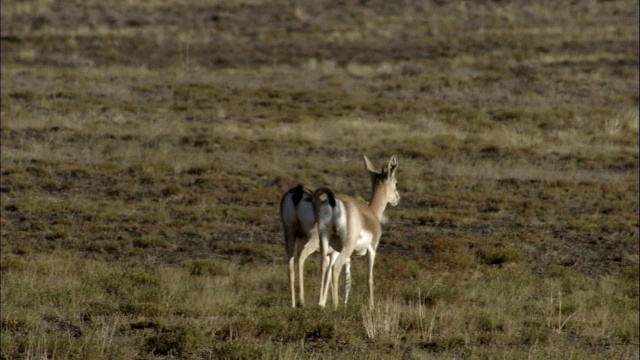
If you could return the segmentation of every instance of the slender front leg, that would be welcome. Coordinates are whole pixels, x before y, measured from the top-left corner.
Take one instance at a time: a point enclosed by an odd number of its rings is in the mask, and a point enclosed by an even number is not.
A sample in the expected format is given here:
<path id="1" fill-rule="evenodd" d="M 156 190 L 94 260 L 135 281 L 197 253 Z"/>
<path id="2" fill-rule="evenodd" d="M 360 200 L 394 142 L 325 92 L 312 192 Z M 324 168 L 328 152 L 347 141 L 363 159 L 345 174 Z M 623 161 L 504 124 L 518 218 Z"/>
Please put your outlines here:
<path id="1" fill-rule="evenodd" d="M 375 250 L 370 247 L 368 252 L 369 254 L 369 270 L 368 279 L 370 303 L 370 308 L 373 308 L 374 304 L 373 274 L 373 270 L 376 253 L 376 250 Z"/>

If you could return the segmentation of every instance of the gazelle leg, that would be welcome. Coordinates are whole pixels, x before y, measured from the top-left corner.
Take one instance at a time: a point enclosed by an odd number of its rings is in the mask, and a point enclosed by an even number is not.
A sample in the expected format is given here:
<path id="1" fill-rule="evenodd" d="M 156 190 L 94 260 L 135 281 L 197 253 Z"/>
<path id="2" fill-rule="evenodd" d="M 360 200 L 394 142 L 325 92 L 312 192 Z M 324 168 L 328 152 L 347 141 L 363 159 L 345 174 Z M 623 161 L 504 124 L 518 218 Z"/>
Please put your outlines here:
<path id="1" fill-rule="evenodd" d="M 289 271 L 288 271 L 290 286 L 292 307 L 295 308 L 296 306 L 295 283 L 295 238 L 290 232 L 285 232 L 286 250 L 289 262 Z"/>
<path id="2" fill-rule="evenodd" d="M 321 236 L 320 237 L 321 266 L 322 277 L 321 278 L 319 304 L 321 307 L 325 307 L 327 298 L 328 284 L 331 268 L 329 265 L 330 260 L 328 255 L 328 251 L 329 243 L 328 238 Z"/>
<path id="3" fill-rule="evenodd" d="M 307 257 L 311 254 L 316 251 L 317 247 L 313 246 L 313 241 L 309 240 L 304 246 L 299 255 L 298 260 L 298 266 L 299 288 L 299 302 L 301 306 L 305 306 L 304 283 L 304 265 Z"/>
<path id="4" fill-rule="evenodd" d="M 331 258 L 329 255 L 329 266 L 327 271 L 327 275 L 325 279 L 325 283 L 327 288 L 328 288 L 327 293 L 331 293 L 332 289 L 332 285 L 331 281 L 327 281 L 326 279 L 331 279 L 332 268 L 331 265 Z"/>
<path id="5" fill-rule="evenodd" d="M 350 291 L 352 282 L 351 275 L 351 260 L 349 257 L 345 263 L 345 297 L 344 304 L 347 305 Z"/>
<path id="6" fill-rule="evenodd" d="M 338 291 L 339 283 L 339 279 L 342 268 L 345 262 L 348 257 L 344 253 L 340 253 L 336 260 L 334 265 L 332 267 L 332 279 L 333 285 L 332 298 L 334 306 L 337 309 L 339 302 L 339 296 Z"/>
<path id="7" fill-rule="evenodd" d="M 339 253 L 334 251 L 330 256 L 329 261 L 329 265 L 327 277 L 327 294 L 332 293 L 333 293 L 333 287 L 338 285 L 336 284 L 335 284 L 331 281 L 332 277 L 333 267 L 337 258 L 338 258 Z M 337 305 L 333 302 L 334 300 L 332 296 L 332 302 L 334 306 Z"/>
<path id="8" fill-rule="evenodd" d="M 294 271 L 295 264 L 294 266 L 295 259 L 292 255 L 290 258 L 289 256 L 289 275 L 291 294 L 292 307 L 295 308 L 296 306 L 296 302 L 295 297 L 296 299 L 295 288 L 295 269 Z"/>
<path id="9" fill-rule="evenodd" d="M 334 307 L 337 308 L 339 299 L 338 289 L 339 285 L 339 279 L 343 266 L 349 261 L 349 273 L 348 277 L 350 280 L 350 257 L 354 250 L 359 236 L 359 230 L 354 226 L 348 226 L 345 232 L 341 235 L 341 239 L 343 246 L 340 253 L 337 258 L 334 265 L 332 266 L 333 272 L 333 279 L 332 279 L 334 287 L 333 291 Z"/>
<path id="10" fill-rule="evenodd" d="M 373 308 L 374 304 L 373 274 L 373 270 L 376 253 L 376 250 L 375 250 L 370 247 L 369 248 L 368 252 L 369 256 L 369 268 L 368 279 L 369 295 L 370 299 L 369 304 L 370 302 L 370 308 Z"/>

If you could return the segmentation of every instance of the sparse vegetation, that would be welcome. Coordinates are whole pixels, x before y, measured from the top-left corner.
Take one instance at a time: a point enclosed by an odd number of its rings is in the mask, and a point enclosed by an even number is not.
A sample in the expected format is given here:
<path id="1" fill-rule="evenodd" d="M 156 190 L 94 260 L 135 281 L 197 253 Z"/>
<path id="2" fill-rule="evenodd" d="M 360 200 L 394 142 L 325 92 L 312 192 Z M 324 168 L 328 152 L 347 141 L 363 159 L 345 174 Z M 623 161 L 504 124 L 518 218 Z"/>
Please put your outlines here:
<path id="1" fill-rule="evenodd" d="M 638 4 L 628 1 L 524 2 L 368 1 L 364 3 L 296 2 L 149 1 L 144 3 L 90 0 L 71 6 L 59 1 L 2 1 L 1 28 L 2 91 L 1 96 L 1 359 L 62 358 L 103 359 L 223 358 L 227 359 L 396 358 L 522 358 L 637 359 L 639 341 Z M 353 286 L 349 306 L 336 311 L 314 307 L 291 309 L 278 205 L 282 193 L 299 182 L 327 186 L 367 199 L 370 186 L 360 159 L 362 152 L 376 160 L 398 155 L 401 204 L 389 211 L 376 261 L 376 307 L 367 308 L 366 259 L 353 259 Z M 313 255 L 306 269 L 307 303 L 316 303 L 319 286 L 319 259 Z"/>

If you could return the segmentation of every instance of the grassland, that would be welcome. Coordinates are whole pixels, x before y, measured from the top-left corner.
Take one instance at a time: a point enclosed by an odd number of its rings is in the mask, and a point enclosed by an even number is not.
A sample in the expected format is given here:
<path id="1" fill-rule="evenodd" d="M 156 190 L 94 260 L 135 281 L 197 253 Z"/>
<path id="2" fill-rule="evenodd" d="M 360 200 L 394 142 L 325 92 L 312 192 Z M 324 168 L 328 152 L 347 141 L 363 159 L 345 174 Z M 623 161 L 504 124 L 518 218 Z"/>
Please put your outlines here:
<path id="1" fill-rule="evenodd" d="M 85 1 L 72 5 L 50 0 L 2 1 L 1 188 L 2 359 L 65 358 L 98 359 L 169 359 L 173 358 L 278 359 L 341 358 L 637 359 L 639 355 L 638 4 L 627 1 L 528 2 L 519 0 L 470 2 L 436 1 L 287 2 L 283 1 Z M 326 186 L 366 199 L 371 189 L 360 157 L 364 152 L 379 165 L 394 153 L 399 159 L 400 206 L 389 209 L 376 264 L 376 307 L 368 310 L 364 259 L 354 259 L 354 285 L 349 306 L 335 311 L 310 306 L 291 310 L 278 206 L 281 193 L 299 182 Z M 313 255 L 307 265 L 307 303 L 317 300 L 319 259 Z"/>

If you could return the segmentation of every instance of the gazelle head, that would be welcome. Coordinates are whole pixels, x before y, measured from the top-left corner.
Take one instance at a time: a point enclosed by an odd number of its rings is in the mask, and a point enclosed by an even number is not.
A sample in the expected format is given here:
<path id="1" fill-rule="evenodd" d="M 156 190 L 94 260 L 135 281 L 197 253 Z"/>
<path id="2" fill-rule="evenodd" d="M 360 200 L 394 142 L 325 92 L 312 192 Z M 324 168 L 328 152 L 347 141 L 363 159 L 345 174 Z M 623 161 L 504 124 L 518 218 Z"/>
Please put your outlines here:
<path id="1" fill-rule="evenodd" d="M 400 197 L 397 187 L 396 172 L 398 165 L 398 163 L 395 155 L 391 157 L 387 166 L 383 166 L 380 172 L 376 171 L 370 160 L 365 156 L 363 155 L 365 166 L 370 176 L 372 183 L 372 198 L 379 192 L 384 198 L 386 203 L 390 204 L 392 206 L 398 205 Z"/>

